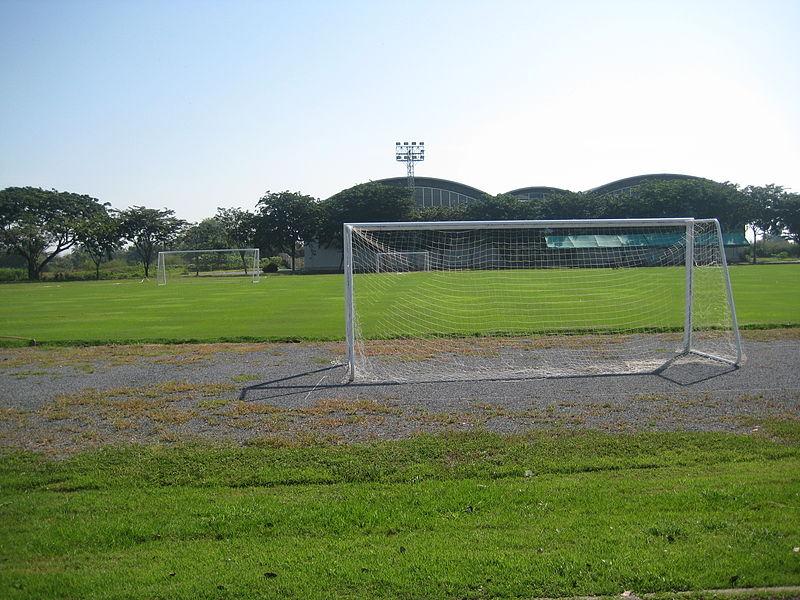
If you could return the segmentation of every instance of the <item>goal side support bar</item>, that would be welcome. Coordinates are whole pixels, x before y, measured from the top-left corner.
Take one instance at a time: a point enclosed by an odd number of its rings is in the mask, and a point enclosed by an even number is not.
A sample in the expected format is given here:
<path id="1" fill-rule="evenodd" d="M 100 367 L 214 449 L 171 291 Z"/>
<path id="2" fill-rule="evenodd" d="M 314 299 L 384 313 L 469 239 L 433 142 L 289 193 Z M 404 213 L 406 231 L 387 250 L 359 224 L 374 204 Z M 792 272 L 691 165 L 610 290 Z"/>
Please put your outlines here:
<path id="1" fill-rule="evenodd" d="M 353 382 L 355 375 L 355 349 L 353 281 L 353 263 L 352 238 L 353 224 L 343 224 L 343 244 L 344 256 L 343 256 L 345 279 L 345 313 L 347 356 L 348 372 L 347 377 L 348 381 Z"/>
<path id="2" fill-rule="evenodd" d="M 676 358 L 681 356 L 692 355 L 698 356 L 734 366 L 739 366 L 743 358 L 743 353 L 741 339 L 730 277 L 720 223 L 717 219 L 694 219 L 687 224 L 686 243 L 686 296 L 684 338 L 684 349 Z M 694 227 L 695 223 L 710 223 L 714 225 L 720 256 L 720 266 L 723 272 L 727 303 L 731 318 L 731 327 L 734 338 L 735 358 L 731 359 L 710 353 L 701 351 L 693 348 L 693 325 L 694 279 L 695 262 L 694 257 L 695 233 Z"/>

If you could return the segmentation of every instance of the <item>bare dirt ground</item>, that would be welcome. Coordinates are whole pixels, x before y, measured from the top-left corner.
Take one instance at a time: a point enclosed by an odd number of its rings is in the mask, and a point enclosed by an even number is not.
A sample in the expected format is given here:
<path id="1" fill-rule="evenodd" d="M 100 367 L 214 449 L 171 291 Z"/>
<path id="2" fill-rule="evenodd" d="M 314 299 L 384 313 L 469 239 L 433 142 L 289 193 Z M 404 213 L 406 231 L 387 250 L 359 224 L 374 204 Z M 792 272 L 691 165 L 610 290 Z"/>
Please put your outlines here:
<path id="1" fill-rule="evenodd" d="M 169 444 L 188 441 L 225 442 L 244 444 L 346 443 L 407 437 L 419 432 L 484 430 L 511 433 L 579 428 L 618 432 L 655 430 L 752 431 L 768 420 L 800 417 L 800 329 L 744 332 L 747 362 L 739 369 L 712 362 L 682 359 L 658 375 L 602 376 L 517 380 L 490 380 L 403 384 L 344 384 L 343 344 L 243 344 L 111 346 L 80 348 L 51 347 L 0 349 L 0 445 L 62 455 L 99 445 L 126 443 Z"/>

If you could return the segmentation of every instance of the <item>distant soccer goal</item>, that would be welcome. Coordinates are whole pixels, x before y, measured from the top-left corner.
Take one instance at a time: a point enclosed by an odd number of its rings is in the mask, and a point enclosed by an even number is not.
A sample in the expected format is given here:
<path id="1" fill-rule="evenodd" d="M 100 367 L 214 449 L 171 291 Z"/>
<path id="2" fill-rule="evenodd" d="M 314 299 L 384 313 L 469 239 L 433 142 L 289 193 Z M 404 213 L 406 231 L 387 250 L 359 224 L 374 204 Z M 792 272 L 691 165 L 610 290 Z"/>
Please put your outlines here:
<path id="1" fill-rule="evenodd" d="M 180 250 L 159 252 L 157 264 L 157 281 L 158 285 L 202 278 L 214 278 L 230 280 L 237 278 L 249 278 L 255 283 L 260 282 L 260 252 L 258 248 L 244 248 L 242 249 Z"/>
<path id="2" fill-rule="evenodd" d="M 397 381 L 564 376 L 658 371 L 682 355 L 738 365 L 743 357 L 720 226 L 716 220 L 666 219 L 388 223 L 344 224 L 344 256 L 347 347 L 350 378 L 368 381 Z"/>
<path id="3" fill-rule="evenodd" d="M 411 252 L 380 252 L 375 254 L 376 264 L 376 272 L 397 272 L 430 271 L 430 255 L 428 251 Z"/>

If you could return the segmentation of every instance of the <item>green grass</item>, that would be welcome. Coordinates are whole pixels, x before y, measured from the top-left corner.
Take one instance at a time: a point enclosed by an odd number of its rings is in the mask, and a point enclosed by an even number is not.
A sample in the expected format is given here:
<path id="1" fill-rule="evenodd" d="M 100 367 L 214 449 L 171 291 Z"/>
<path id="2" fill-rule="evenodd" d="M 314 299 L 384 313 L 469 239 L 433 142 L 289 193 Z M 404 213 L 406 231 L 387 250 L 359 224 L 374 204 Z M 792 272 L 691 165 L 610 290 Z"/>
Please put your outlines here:
<path id="1" fill-rule="evenodd" d="M 134 280 L 0 285 L 0 335 L 33 338 L 44 344 L 276 340 L 330 340 L 343 338 L 343 283 L 341 275 L 264 277 L 258 285 L 245 280 L 201 280 L 159 287 L 153 282 L 140 283 Z M 615 310 L 642 293 L 651 298 L 664 282 L 675 300 L 666 326 L 680 328 L 683 282 L 679 270 L 641 269 L 636 285 L 623 288 L 597 286 L 595 299 L 566 296 L 555 272 L 536 272 L 540 294 L 528 294 L 528 300 L 540 310 L 543 322 L 553 319 L 577 329 L 615 323 L 621 313 Z M 743 327 L 774 327 L 800 324 L 800 265 L 731 267 L 731 273 L 739 319 Z M 480 333 L 463 324 L 476 322 L 477 314 L 483 331 L 505 330 L 504 290 L 512 290 L 521 277 L 529 277 L 531 272 L 508 273 L 476 272 L 453 275 L 450 291 L 457 290 L 459 307 L 477 306 L 477 312 L 448 327 L 455 333 Z M 406 276 L 394 291 L 375 290 L 359 304 L 369 314 L 423 290 L 424 273 Z M 607 307 L 606 312 L 595 310 L 593 321 L 587 321 L 583 303 L 588 300 Z M 650 326 L 644 314 L 624 314 L 626 325 Z M 436 302 L 435 290 L 425 292 L 427 301 Z M 495 301 L 486 302 L 486 289 L 493 290 Z M 584 271 L 586 278 L 596 277 L 597 271 Z M 0 338 L 0 344 L 20 343 Z M 581 272 L 576 270 L 566 273 L 570 278 Z M 542 299 L 554 302 L 550 310 Z"/>
<path id="2" fill-rule="evenodd" d="M 736 435 L 675 433 L 617 436 L 586 432 L 504 437 L 487 434 L 424 436 L 405 441 L 353 446 L 114 448 L 93 451 L 58 461 L 31 454 L 6 452 L 0 461 L 0 598 L 147 598 L 441 598 L 536 597 L 734 587 L 800 584 L 800 556 L 792 550 L 800 541 L 800 454 L 796 422 L 777 431 L 784 441 Z"/>

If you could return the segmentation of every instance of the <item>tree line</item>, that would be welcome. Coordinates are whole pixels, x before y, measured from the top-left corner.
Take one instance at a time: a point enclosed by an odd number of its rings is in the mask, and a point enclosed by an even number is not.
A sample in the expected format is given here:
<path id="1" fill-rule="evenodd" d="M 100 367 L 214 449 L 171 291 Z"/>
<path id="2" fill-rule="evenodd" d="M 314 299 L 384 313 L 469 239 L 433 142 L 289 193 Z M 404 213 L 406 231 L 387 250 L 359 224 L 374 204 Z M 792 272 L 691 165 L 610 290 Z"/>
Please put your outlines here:
<path id="1" fill-rule="evenodd" d="M 410 189 L 371 182 L 357 185 L 322 201 L 298 192 L 265 192 L 252 211 L 240 208 L 218 208 L 216 214 L 193 224 L 177 218 L 173 210 L 135 206 L 119 211 L 91 196 L 31 187 L 10 187 L 0 191 L 0 251 L 21 257 L 27 268 L 28 279 L 35 281 L 56 257 L 76 248 L 90 258 L 99 280 L 102 264 L 123 248 L 132 248 L 147 278 L 159 250 L 259 247 L 262 251 L 288 254 L 294 272 L 296 258 L 303 245 L 313 240 L 324 246 L 341 248 L 343 222 L 477 220 L 694 217 L 719 219 L 725 231 L 740 231 L 749 227 L 754 239 L 764 235 L 782 236 L 796 244 L 800 243 L 800 196 L 776 185 L 742 187 L 700 179 L 675 179 L 666 181 L 650 180 L 628 190 L 605 194 L 564 192 L 552 193 L 539 199 L 523 200 L 509 195 L 485 196 L 463 205 L 443 207 L 417 207 Z"/>

